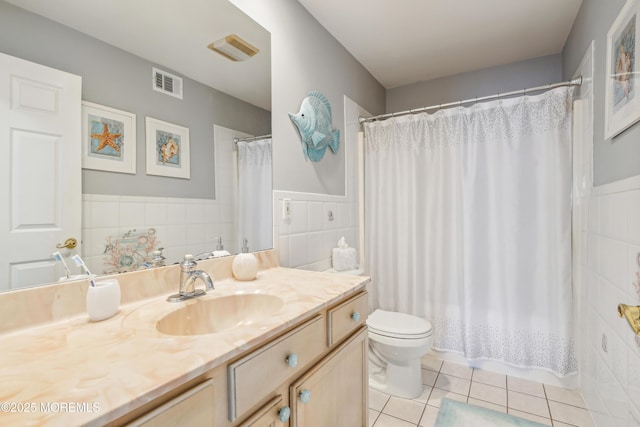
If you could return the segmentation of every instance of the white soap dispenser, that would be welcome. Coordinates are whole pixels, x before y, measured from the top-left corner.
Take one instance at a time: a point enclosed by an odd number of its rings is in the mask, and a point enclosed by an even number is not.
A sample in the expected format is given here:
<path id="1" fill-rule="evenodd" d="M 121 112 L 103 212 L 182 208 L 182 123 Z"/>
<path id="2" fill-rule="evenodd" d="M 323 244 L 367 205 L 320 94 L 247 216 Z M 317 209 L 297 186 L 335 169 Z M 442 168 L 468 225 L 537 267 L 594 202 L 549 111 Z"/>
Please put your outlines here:
<path id="1" fill-rule="evenodd" d="M 256 279 L 258 268 L 258 262 L 254 254 L 249 253 L 246 237 L 243 242 L 242 252 L 236 255 L 232 263 L 232 272 L 237 280 L 247 281 Z"/>

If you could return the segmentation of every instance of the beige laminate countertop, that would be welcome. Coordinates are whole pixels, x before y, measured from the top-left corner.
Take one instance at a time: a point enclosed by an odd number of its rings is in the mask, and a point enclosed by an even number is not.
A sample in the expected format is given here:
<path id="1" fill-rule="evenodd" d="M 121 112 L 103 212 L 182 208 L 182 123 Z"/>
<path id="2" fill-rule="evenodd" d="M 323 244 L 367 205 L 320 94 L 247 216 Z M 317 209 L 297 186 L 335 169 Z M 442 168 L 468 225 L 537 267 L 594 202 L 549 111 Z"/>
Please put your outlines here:
<path id="1" fill-rule="evenodd" d="M 261 344 L 298 322 L 309 317 L 340 299 L 363 289 L 369 278 L 322 273 L 276 267 L 259 271 L 256 281 L 242 282 L 227 278 L 215 282 L 216 289 L 201 298 L 215 298 L 236 293 L 264 293 L 278 296 L 284 300 L 284 306 L 272 316 L 248 326 L 242 326 L 219 333 L 191 336 L 166 336 L 156 330 L 155 322 L 168 313 L 194 301 L 176 303 L 165 302 L 166 294 L 126 303 L 115 317 L 101 322 L 91 322 L 85 313 L 59 321 L 11 331 L 0 334 L 0 426 L 48 425 L 52 426 L 103 425 L 120 417 L 182 384 L 228 361 L 244 351 Z"/>

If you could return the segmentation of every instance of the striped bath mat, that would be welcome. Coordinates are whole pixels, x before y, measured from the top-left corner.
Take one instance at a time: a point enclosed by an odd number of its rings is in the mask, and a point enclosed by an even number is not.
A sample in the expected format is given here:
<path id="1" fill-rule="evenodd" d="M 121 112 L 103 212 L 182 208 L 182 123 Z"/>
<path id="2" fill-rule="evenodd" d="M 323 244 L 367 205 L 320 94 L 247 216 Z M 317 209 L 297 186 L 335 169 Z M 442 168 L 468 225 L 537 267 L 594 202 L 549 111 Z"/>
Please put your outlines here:
<path id="1" fill-rule="evenodd" d="M 478 406 L 443 398 L 441 404 L 436 421 L 435 427 L 510 427 L 514 426 L 525 427 L 543 427 L 545 425 L 500 412 Z"/>

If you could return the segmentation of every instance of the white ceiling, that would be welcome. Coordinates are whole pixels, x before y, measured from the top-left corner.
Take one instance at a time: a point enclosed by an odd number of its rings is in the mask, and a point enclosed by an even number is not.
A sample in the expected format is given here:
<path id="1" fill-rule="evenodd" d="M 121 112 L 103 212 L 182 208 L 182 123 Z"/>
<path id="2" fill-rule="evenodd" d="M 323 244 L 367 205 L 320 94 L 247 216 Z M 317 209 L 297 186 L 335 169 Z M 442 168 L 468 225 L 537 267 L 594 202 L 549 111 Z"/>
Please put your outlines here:
<path id="1" fill-rule="evenodd" d="M 581 0 L 298 0 L 386 89 L 447 76 L 561 52 L 581 4 Z"/>
<path id="2" fill-rule="evenodd" d="M 134 54 L 197 81 L 267 110 L 271 110 L 270 33 L 253 21 L 227 0 L 6 0 L 10 3 L 44 16 Z M 208 49 L 206 45 L 234 33 L 261 50 L 257 55 L 245 62 L 233 62 Z M 149 79 L 153 75 L 149 69 Z"/>

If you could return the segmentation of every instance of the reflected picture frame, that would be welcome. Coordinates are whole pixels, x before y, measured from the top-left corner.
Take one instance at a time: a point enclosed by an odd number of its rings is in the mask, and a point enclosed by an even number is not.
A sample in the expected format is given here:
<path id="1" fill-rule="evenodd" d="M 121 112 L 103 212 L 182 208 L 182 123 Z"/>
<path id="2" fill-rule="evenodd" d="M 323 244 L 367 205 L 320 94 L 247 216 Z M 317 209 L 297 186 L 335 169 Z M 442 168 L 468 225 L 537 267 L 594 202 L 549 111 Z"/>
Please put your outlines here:
<path id="1" fill-rule="evenodd" d="M 136 114 L 87 101 L 82 101 L 81 105 L 82 125 L 82 168 L 96 170 L 132 174 L 136 174 Z"/>
<path id="2" fill-rule="evenodd" d="M 150 117 L 146 117 L 145 123 L 146 133 L 146 173 L 149 175 L 154 175 L 186 179 L 190 179 L 190 161 L 189 128 L 175 124 Z"/>
<path id="3" fill-rule="evenodd" d="M 638 36 L 640 30 L 638 26 L 639 8 L 640 1 L 636 0 L 628 0 L 607 33 L 607 42 L 605 96 L 605 115 L 604 138 L 610 139 L 618 135 L 640 120 L 640 74 L 638 69 L 640 65 L 640 54 Z"/>

